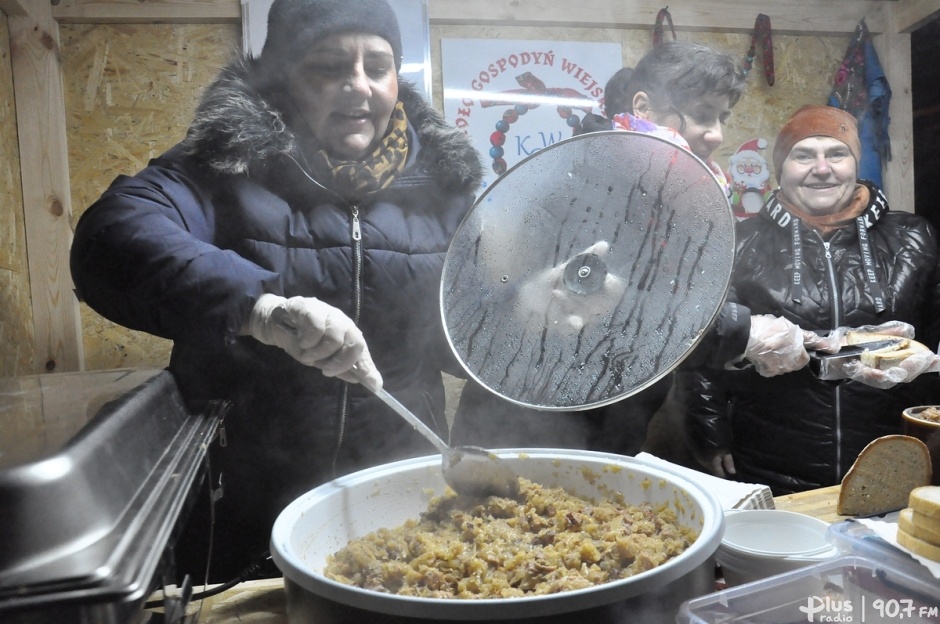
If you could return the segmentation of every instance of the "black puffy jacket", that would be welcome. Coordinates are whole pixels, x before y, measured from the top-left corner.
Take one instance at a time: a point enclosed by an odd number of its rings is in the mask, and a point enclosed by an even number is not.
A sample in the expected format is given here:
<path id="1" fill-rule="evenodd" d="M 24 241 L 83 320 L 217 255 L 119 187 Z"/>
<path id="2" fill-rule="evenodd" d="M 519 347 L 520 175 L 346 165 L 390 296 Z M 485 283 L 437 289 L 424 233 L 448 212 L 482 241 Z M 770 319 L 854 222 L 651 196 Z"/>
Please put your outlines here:
<path id="1" fill-rule="evenodd" d="M 409 161 L 391 185 L 357 205 L 350 205 L 314 182 L 300 166 L 295 135 L 276 106 L 278 94 L 261 92 L 257 62 L 243 58 L 225 69 L 206 92 L 186 139 L 133 177 L 122 176 L 80 217 L 70 260 L 78 295 L 100 314 L 120 324 L 174 340 L 170 368 L 189 400 L 228 399 L 236 406 L 225 421 L 227 447 L 212 448 L 213 469 L 224 473 L 225 493 L 217 513 L 216 551 L 238 570 L 247 565 L 247 554 L 266 549 L 274 516 L 297 495 L 339 474 L 407 456 L 434 453 L 434 447 L 360 386 L 346 384 L 300 364 L 279 349 L 238 334 L 257 298 L 265 292 L 288 296 L 314 296 L 340 309 L 359 323 L 388 391 L 433 425 L 445 432 L 442 370 L 456 365 L 444 337 L 439 310 L 440 277 L 449 241 L 470 207 L 483 170 L 478 155 L 464 134 L 448 126 L 408 83 L 399 86 L 409 123 Z"/>
<path id="2" fill-rule="evenodd" d="M 894 319 L 914 325 L 917 339 L 936 351 L 940 337 L 940 279 L 936 233 L 924 218 L 910 213 L 890 212 L 884 196 L 870 184 L 871 200 L 863 216 L 867 246 L 857 223 L 839 230 L 825 242 L 816 231 L 801 224 L 772 197 L 757 216 L 738 224 L 736 260 L 729 299 L 749 307 L 752 313 L 783 316 L 803 328 L 825 334 L 834 328 L 876 325 Z M 806 369 L 766 379 L 752 370 L 722 372 L 701 370 L 681 375 L 681 385 L 688 408 L 689 437 L 700 460 L 723 449 L 732 451 L 739 480 L 767 484 L 778 494 L 837 484 L 866 444 L 878 436 L 901 432 L 901 411 L 909 406 L 940 401 L 937 374 L 928 374 L 889 390 L 881 390 L 855 382 L 823 382 Z M 865 269 L 869 249 L 873 274 Z"/>

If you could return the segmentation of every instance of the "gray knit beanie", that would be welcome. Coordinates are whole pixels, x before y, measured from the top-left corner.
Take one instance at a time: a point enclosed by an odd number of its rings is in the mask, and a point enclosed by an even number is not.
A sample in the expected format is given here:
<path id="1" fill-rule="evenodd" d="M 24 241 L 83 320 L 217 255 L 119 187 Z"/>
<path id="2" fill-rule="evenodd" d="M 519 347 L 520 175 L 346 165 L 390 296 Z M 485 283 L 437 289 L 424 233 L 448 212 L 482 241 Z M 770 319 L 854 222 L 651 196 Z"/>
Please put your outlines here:
<path id="1" fill-rule="evenodd" d="M 359 32 L 377 35 L 388 41 L 391 46 L 395 60 L 396 70 L 400 70 L 402 58 L 402 49 L 399 25 L 395 13 L 385 0 L 274 0 L 268 15 L 267 35 L 260 58 L 262 63 L 272 68 L 285 66 L 300 55 L 302 51 L 320 39 L 330 35 L 349 32 Z"/>

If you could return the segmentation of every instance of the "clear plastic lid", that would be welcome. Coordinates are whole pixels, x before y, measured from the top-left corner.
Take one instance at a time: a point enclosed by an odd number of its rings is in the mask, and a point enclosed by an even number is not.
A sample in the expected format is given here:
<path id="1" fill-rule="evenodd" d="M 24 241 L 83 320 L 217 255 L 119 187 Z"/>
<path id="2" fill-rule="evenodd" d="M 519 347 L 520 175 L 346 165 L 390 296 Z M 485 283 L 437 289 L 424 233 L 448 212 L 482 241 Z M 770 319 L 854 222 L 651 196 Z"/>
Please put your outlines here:
<path id="1" fill-rule="evenodd" d="M 726 296 L 734 253 L 734 218 L 723 188 L 705 164 L 689 152 L 663 139 L 640 133 L 613 131 L 585 134 L 552 145 L 514 166 L 482 195 L 459 228 L 447 254 L 442 281 L 442 311 L 449 342 L 469 375 L 493 392 L 514 403 L 549 410 L 583 409 L 607 404 L 639 392 L 665 376 L 691 352 L 715 318 Z"/>
<path id="2" fill-rule="evenodd" d="M 684 602 L 676 619 L 679 624 L 748 623 L 778 624 L 792 622 L 856 622 L 879 623 L 895 622 L 916 623 L 937 622 L 940 618 L 940 584 L 911 575 L 908 570 L 895 567 L 893 560 L 877 560 L 867 557 L 848 555 L 797 570 L 710 594 Z"/>

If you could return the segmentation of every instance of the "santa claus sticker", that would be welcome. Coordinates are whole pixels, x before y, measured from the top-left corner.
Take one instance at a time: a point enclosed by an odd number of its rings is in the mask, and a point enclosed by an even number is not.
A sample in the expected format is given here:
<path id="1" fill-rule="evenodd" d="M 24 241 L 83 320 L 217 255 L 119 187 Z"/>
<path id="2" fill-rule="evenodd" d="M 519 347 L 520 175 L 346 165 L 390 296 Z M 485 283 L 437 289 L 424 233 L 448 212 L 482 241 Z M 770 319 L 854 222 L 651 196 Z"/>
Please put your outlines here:
<path id="1" fill-rule="evenodd" d="M 729 158 L 729 166 L 727 172 L 727 176 L 731 183 L 732 191 L 731 202 L 734 214 L 739 219 L 744 219 L 756 215 L 771 192 L 769 168 L 765 159 L 762 155 L 768 144 L 767 140 L 762 138 L 754 138 L 743 143 Z"/>

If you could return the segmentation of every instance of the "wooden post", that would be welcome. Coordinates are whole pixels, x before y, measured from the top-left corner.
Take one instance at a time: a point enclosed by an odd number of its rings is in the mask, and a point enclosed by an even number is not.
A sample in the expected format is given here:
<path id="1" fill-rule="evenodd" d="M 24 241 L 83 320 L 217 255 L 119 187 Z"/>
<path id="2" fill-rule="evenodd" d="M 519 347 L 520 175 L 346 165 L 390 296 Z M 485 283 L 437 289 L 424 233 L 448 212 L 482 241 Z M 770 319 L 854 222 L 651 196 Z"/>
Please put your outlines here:
<path id="1" fill-rule="evenodd" d="M 33 0 L 24 5 L 28 15 L 12 15 L 8 17 L 21 166 L 25 231 L 27 241 L 36 356 L 35 373 L 83 370 L 83 353 L 79 303 L 74 295 L 69 269 L 69 251 L 72 238 L 71 213 L 64 93 L 61 71 L 58 26 L 52 16 L 49 1 Z"/>
<path id="2" fill-rule="evenodd" d="M 885 26 L 883 33 L 873 36 L 873 42 L 892 92 L 889 110 L 890 119 L 889 134 L 891 149 L 891 159 L 883 164 L 883 189 L 892 210 L 915 212 L 912 84 L 911 61 L 911 36 L 897 31 L 897 12 L 894 6 L 886 7 L 884 18 Z"/>

